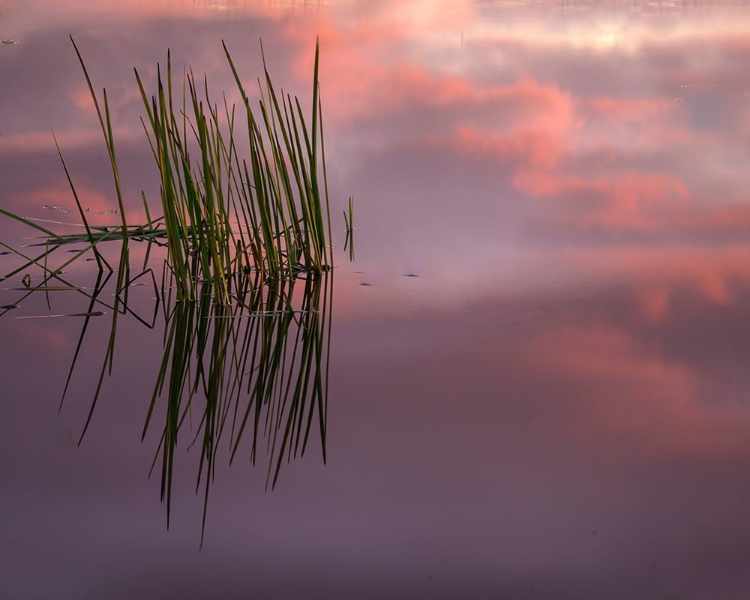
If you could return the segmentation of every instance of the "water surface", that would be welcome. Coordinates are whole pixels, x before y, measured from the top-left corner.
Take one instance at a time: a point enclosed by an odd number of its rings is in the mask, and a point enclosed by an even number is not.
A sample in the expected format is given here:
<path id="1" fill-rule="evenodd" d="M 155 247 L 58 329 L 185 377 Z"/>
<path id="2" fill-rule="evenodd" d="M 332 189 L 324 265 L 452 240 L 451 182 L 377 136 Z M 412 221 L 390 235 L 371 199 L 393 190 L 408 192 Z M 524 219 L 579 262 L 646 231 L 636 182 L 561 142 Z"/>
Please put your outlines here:
<path id="1" fill-rule="evenodd" d="M 203 499 L 194 496 L 194 459 L 181 462 L 169 532 L 155 481 L 146 478 L 157 439 L 138 440 L 161 354 L 161 333 L 133 322 L 119 330 L 116 362 L 84 443 L 77 447 L 109 330 L 104 319 L 93 324 L 70 395 L 59 417 L 57 407 L 81 324 L 77 319 L 15 319 L 48 311 L 41 294 L 3 316 L 0 529 L 0 596 L 8 599 L 95 598 L 307 597 L 741 599 L 749 594 L 750 416 L 749 406 L 750 308 L 750 10 L 741 2 L 503 2 L 471 0 L 283 2 L 45 1 L 0 2 L 0 38 L 19 42 L 0 46 L 0 206 L 31 217 L 74 220 L 42 206 L 74 207 L 50 133 L 55 130 L 85 205 L 99 211 L 116 206 L 96 117 L 68 35 L 75 37 L 97 86 L 109 90 L 128 204 L 138 216 L 141 189 L 156 199 L 158 180 L 139 120 L 142 108 L 132 69 L 152 80 L 169 47 L 176 65 L 189 64 L 232 102 L 240 101 L 220 45 L 225 39 L 248 82 L 261 72 L 260 37 L 275 80 L 309 101 L 315 38 L 320 35 L 327 155 L 338 249 L 345 239 L 341 212 L 354 194 L 357 261 L 337 260 L 326 466 L 315 451 L 287 466 L 275 491 L 264 493 L 264 471 L 241 460 L 230 469 L 222 462 L 211 496 L 204 549 L 198 554 Z M 53 298 L 53 314 L 86 310 L 80 299 L 62 293 Z M 85 285 L 97 276 L 89 262 L 70 276 Z M 12 223 L 1 221 L 2 240 L 28 235 Z M 153 308 L 145 286 L 133 293 L 147 315 Z M 17 293 L 1 291 L 0 304 L 14 303 Z"/>

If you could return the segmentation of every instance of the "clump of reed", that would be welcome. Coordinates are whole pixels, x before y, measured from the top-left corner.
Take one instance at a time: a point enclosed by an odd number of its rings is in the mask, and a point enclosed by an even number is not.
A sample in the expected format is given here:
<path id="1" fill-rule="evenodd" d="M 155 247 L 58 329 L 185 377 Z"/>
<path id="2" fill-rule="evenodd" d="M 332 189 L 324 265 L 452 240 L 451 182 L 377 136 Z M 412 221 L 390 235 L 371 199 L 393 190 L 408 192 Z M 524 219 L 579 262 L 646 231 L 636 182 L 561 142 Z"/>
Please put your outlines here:
<path id="1" fill-rule="evenodd" d="M 254 107 L 226 44 L 222 46 L 242 99 L 241 109 L 229 104 L 224 95 L 221 107 L 210 98 L 207 76 L 201 86 L 191 70 L 183 76 L 180 95 L 174 91 L 171 55 L 168 51 L 165 75 L 159 66 L 156 92 L 149 97 L 137 69 L 135 75 L 147 116 L 143 123 L 159 174 L 161 216 L 154 219 L 145 194 L 141 195 L 147 222 L 136 226 L 128 223 L 106 88 L 98 98 L 80 51 L 71 37 L 95 106 L 107 149 L 121 224 L 103 227 L 89 224 L 59 146 L 58 151 L 85 231 L 79 234 L 58 234 L 32 220 L 0 208 L 0 214 L 28 225 L 43 236 L 44 253 L 34 259 L 3 243 L 5 248 L 27 260 L 19 270 L 44 262 L 45 270 L 53 274 L 64 267 L 47 268 L 47 257 L 65 244 L 86 244 L 65 266 L 91 251 L 100 268 L 110 268 L 97 248 L 101 242 L 121 239 L 119 274 L 129 267 L 129 241 L 161 242 L 166 245 L 180 300 L 195 299 L 199 283 L 212 282 L 215 303 L 231 303 L 230 284 L 235 273 L 259 272 L 262 280 L 291 280 L 303 273 L 322 273 L 334 267 L 319 79 L 320 48 L 316 42 L 311 109 L 306 116 L 298 98 L 275 89 L 263 57 L 264 77 L 258 79 L 259 98 Z M 241 158 L 241 145 L 238 118 L 246 122 L 247 156 Z"/>
<path id="2" fill-rule="evenodd" d="M 161 179 L 161 202 L 171 263 L 174 270 L 180 299 L 195 299 L 197 280 L 212 281 L 215 297 L 222 303 L 229 299 L 229 276 L 236 271 L 255 269 L 266 279 L 293 279 L 302 272 L 324 272 L 333 266 L 333 254 L 329 241 L 331 232 L 323 135 L 322 109 L 318 80 L 320 46 L 316 44 L 311 114 L 308 123 L 298 98 L 276 91 L 264 63 L 264 78 L 258 80 L 259 98 L 256 113 L 229 51 L 224 43 L 224 51 L 243 101 L 247 132 L 248 158 L 240 159 L 236 129 L 236 107 L 228 105 L 225 97 L 221 108 L 211 101 L 207 79 L 203 78 L 202 93 L 192 71 L 184 76 L 181 105 L 176 111 L 171 59 L 168 54 L 165 82 L 159 69 L 156 94 L 149 99 L 137 70 L 136 78 L 148 116 L 147 133 Z"/>

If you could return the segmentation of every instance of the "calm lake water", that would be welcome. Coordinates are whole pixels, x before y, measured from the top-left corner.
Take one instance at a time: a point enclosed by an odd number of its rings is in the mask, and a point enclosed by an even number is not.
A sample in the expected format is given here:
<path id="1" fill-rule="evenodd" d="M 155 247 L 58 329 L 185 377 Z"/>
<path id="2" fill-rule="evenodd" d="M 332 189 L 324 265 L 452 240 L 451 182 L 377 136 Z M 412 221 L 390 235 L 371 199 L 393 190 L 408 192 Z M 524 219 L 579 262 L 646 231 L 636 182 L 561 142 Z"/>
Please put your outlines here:
<path id="1" fill-rule="evenodd" d="M 139 120 L 143 113 L 133 67 L 152 84 L 169 47 L 177 73 L 187 64 L 230 102 L 241 101 L 221 48 L 224 39 L 249 84 L 261 72 L 260 37 L 273 79 L 309 104 L 315 39 L 321 37 L 321 82 L 337 256 L 330 369 L 327 465 L 316 446 L 284 468 L 274 492 L 265 492 L 265 466 L 219 459 L 200 553 L 202 495 L 194 495 L 198 448 L 179 447 L 170 530 L 160 501 L 158 476 L 146 479 L 159 435 L 139 439 L 162 354 L 163 321 L 152 331 L 132 317 L 119 324 L 115 361 L 83 443 L 77 448 L 107 344 L 110 318 L 92 319 L 62 414 L 57 407 L 82 325 L 81 319 L 17 319 L 50 313 L 43 294 L 36 294 L 0 318 L 2 372 L 0 438 L 0 595 L 3 600 L 174 598 L 405 598 L 739 600 L 750 597 L 750 10 L 744 1 L 635 2 L 446 0 L 212 1 L 146 0 L 0 0 L 0 147 L 0 207 L 31 217 L 76 222 L 75 215 L 42 207 L 75 208 L 50 132 L 55 131 L 85 206 L 96 212 L 116 208 L 108 160 L 91 101 L 68 35 L 74 35 L 97 89 L 107 86 L 128 206 L 141 217 L 140 191 L 158 200 L 157 173 Z M 356 262 L 342 252 L 347 196 L 355 196 Z M 60 291 L 52 296 L 52 314 L 86 311 L 87 299 Z M 154 308 L 149 285 L 132 290 L 137 312 L 150 321 Z M 78 284 L 91 287 L 97 275 L 90 261 L 76 266 L 68 276 Z M 0 306 L 17 302 L 20 274 L 1 283 Z M 16 243 L 29 233 L 3 218 L 0 239 Z M 10 256 L 0 256 L 3 274 L 18 263 Z"/>

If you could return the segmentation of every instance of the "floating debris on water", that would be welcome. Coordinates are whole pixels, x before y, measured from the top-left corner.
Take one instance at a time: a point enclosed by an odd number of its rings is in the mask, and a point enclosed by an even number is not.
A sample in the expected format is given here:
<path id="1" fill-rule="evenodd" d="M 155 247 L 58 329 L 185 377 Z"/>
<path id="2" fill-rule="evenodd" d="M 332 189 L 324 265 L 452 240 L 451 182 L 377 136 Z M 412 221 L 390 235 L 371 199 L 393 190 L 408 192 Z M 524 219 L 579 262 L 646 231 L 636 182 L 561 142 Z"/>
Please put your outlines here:
<path id="1" fill-rule="evenodd" d="M 5 310 L 10 310 L 15 309 L 19 307 L 19 305 L 15 304 L 10 304 L 6 305 L 0 306 L 0 309 Z"/>
<path id="2" fill-rule="evenodd" d="M 45 209 L 52 210 L 65 213 L 70 213 L 73 212 L 69 209 L 52 205 L 43 205 L 44 210 Z"/>
<path id="3" fill-rule="evenodd" d="M 57 291 L 80 291 L 82 288 L 71 286 L 42 286 L 31 288 L 30 285 L 25 285 L 25 287 L 9 288 L 4 288 L 4 291 L 29 291 L 33 292 L 40 291 L 46 292 Z"/>
<path id="4" fill-rule="evenodd" d="M 49 318 L 72 317 L 89 317 L 102 316 L 106 314 L 106 313 L 99 311 L 94 312 L 74 313 L 60 314 L 42 315 L 38 315 L 20 316 L 15 318 L 16 320 L 29 319 L 44 319 Z"/>
<path id="5" fill-rule="evenodd" d="M 296 315 L 307 314 L 317 314 L 320 312 L 316 310 L 271 310 L 269 311 L 254 311 L 250 313 L 231 315 L 212 315 L 205 317 L 205 319 L 212 320 L 250 318 L 257 318 L 279 316 L 290 314 Z"/>
<path id="6" fill-rule="evenodd" d="M 21 280 L 22 284 L 27 288 L 29 288 L 31 284 L 31 276 L 27 273 Z"/>
<path id="7" fill-rule="evenodd" d="M 719 87 L 719 84 L 711 83 L 696 83 L 692 84 L 686 84 L 680 85 L 681 89 L 707 88 Z"/>
<path id="8" fill-rule="evenodd" d="M 7 45 L 13 45 L 18 43 L 18 40 L 12 39 L 2 39 L 1 41 L 0 39 L 0 44 Z"/>
<path id="9" fill-rule="evenodd" d="M 103 215 L 116 214 L 120 214 L 120 210 L 118 209 L 110 209 L 108 210 L 100 211 L 95 213 L 94 212 L 95 216 Z"/>

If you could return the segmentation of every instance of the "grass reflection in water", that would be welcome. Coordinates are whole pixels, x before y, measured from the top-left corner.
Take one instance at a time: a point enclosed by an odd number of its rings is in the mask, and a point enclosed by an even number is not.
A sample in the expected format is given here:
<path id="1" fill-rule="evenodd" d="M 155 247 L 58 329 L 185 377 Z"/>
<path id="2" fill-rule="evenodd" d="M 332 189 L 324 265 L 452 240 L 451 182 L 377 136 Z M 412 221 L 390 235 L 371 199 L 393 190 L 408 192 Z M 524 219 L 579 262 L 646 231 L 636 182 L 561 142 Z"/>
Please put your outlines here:
<path id="1" fill-rule="evenodd" d="M 293 280 L 260 280 L 260 273 L 238 273 L 227 282 L 231 304 L 216 302 L 212 282 L 195 282 L 199 297 L 188 300 L 178 299 L 174 275 L 165 261 L 160 282 L 151 268 L 132 278 L 126 271 L 124 283 L 109 301 L 114 273 L 100 270 L 93 288 L 59 285 L 54 291 L 80 294 L 88 300 L 88 306 L 67 315 L 39 315 L 39 319 L 54 316 L 80 317 L 82 324 L 62 393 L 60 411 L 79 368 L 79 359 L 95 319 L 115 310 L 119 318 L 111 321 L 109 336 L 79 444 L 84 440 L 100 396 L 106 395 L 106 379 L 114 367 L 118 325 L 132 318 L 151 330 L 163 326 L 163 350 L 142 430 L 142 441 L 151 430 L 159 436 L 150 474 L 160 473 L 160 494 L 166 506 L 168 526 L 171 512 L 173 482 L 178 451 L 198 459 L 196 490 L 203 492 L 203 535 L 211 486 L 219 459 L 231 463 L 239 453 L 248 453 L 253 465 L 260 462 L 266 465 L 266 487 L 274 488 L 284 462 L 305 454 L 311 442 L 319 441 L 324 462 L 326 457 L 328 374 L 333 298 L 333 272 L 301 275 Z M 133 288 L 146 283 L 154 295 L 153 314 L 142 315 L 142 298 L 135 303 L 130 297 Z M 37 284 L 10 290 L 20 294 L 12 306 L 19 307 L 30 295 L 48 290 L 49 275 Z M 91 375 L 82 365 L 83 378 Z M 0 316 L 12 311 L 9 304 Z"/>

